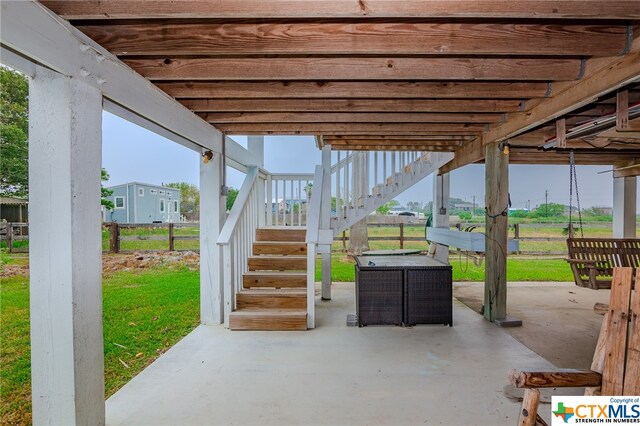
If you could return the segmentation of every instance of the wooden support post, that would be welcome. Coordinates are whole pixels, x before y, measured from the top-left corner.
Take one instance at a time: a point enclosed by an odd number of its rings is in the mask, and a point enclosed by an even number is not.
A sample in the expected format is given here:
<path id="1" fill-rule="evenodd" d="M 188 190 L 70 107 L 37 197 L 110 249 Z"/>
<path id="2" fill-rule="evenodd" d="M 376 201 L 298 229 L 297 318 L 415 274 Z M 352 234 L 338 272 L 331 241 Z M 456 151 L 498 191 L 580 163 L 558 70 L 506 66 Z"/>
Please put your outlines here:
<path id="1" fill-rule="evenodd" d="M 518 426 L 536 426 L 537 412 L 540 399 L 540 390 L 533 388 L 527 388 L 525 392 L 521 410 L 518 421 Z"/>
<path id="2" fill-rule="evenodd" d="M 9 254 L 10 253 L 12 253 L 13 247 L 13 223 L 7 223 L 6 232 L 6 242 Z"/>
<path id="3" fill-rule="evenodd" d="M 174 237 L 174 223 L 169 223 L 169 251 L 173 251 L 175 250 Z"/>
<path id="4" fill-rule="evenodd" d="M 514 225 L 514 239 L 519 239 L 520 237 L 520 225 L 521 224 L 517 223 L 515 224 Z"/>
<path id="5" fill-rule="evenodd" d="M 637 193 L 637 177 L 622 177 L 613 179 L 613 238 L 636 238 L 636 214 L 637 209 L 636 205 Z"/>
<path id="6" fill-rule="evenodd" d="M 399 225 L 400 231 L 400 249 L 403 249 L 404 247 L 404 223 L 400 223 Z"/>
<path id="7" fill-rule="evenodd" d="M 226 209 L 226 196 L 221 195 L 223 168 L 222 153 L 214 152 L 211 160 L 207 163 L 200 161 L 200 305 L 200 319 L 202 324 L 221 324 L 224 320 L 224 300 L 222 258 L 222 248 L 216 243 L 224 221 Z M 219 137 L 212 133 L 212 138 Z"/>
<path id="8" fill-rule="evenodd" d="M 102 253 L 100 205 L 102 130 L 102 95 L 99 90 L 78 79 L 68 77 L 36 65 L 36 73 L 29 86 L 29 154 L 30 292 L 32 407 L 34 424 L 89 424 L 100 425 L 105 423 L 104 364 L 104 351 L 102 321 Z"/>
<path id="9" fill-rule="evenodd" d="M 331 145 L 327 144 L 322 148 L 322 164 L 324 171 L 322 190 L 322 198 L 320 224 L 320 229 L 325 230 L 330 230 L 331 204 L 332 206 L 331 193 Z M 331 300 L 331 251 L 329 248 L 328 253 L 322 253 L 322 300 Z"/>
<path id="10" fill-rule="evenodd" d="M 342 232 L 342 238 L 343 252 L 345 252 L 347 251 L 346 238 L 346 230 Z"/>
<path id="11" fill-rule="evenodd" d="M 110 250 L 109 248 L 110 253 L 119 253 L 120 249 L 120 231 L 119 224 L 115 222 L 111 222 L 109 226 L 109 240 Z"/>
<path id="12" fill-rule="evenodd" d="M 504 154 L 499 148 L 499 143 L 493 143 L 486 146 L 485 172 L 486 176 L 485 203 L 487 207 L 487 212 L 485 220 L 486 226 L 485 253 L 486 257 L 485 276 L 484 309 L 484 315 L 486 319 L 492 322 L 506 318 L 507 283 L 506 276 L 506 268 L 508 229 L 508 154 Z"/>

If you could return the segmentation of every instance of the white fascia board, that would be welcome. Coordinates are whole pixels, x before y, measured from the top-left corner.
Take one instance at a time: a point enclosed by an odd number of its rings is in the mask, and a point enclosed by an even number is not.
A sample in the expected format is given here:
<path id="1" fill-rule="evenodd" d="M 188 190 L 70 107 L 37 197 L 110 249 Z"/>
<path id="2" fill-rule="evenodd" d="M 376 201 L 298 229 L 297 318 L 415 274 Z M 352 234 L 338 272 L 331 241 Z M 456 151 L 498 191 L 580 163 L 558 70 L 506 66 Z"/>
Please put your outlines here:
<path id="1" fill-rule="evenodd" d="M 458 231 L 445 228 L 427 227 L 427 240 L 440 244 L 448 246 L 452 246 L 462 250 L 481 253 L 485 253 L 485 234 L 476 232 L 472 232 Z M 508 252 L 519 252 L 519 240 L 511 239 L 508 242 Z"/>
<path id="2" fill-rule="evenodd" d="M 220 152 L 222 139 L 221 132 L 183 106 L 126 65 L 113 55 L 57 15 L 33 0 L 5 0 L 0 3 L 0 44 L 22 56 L 62 74 L 82 80 L 100 89 L 104 97 L 123 108 L 144 118 L 158 126 L 167 130 L 166 136 L 180 144 L 188 143 L 189 147 L 200 152 L 202 148 Z M 6 49 L 3 49 L 3 62 Z"/>

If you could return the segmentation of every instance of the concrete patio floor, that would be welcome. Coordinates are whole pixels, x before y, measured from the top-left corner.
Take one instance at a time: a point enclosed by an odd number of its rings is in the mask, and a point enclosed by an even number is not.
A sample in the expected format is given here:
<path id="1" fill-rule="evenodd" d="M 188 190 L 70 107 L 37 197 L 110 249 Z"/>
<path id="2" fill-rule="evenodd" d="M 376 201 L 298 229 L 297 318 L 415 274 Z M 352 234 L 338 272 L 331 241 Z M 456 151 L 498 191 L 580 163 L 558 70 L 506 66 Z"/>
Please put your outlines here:
<path id="1" fill-rule="evenodd" d="M 380 327 L 346 327 L 346 315 L 355 311 L 353 283 L 334 283 L 332 302 L 317 302 L 317 329 L 305 332 L 231 332 L 220 326 L 201 326 L 196 329 L 111 397 L 106 404 L 108 425 L 113 425 L 296 424 L 371 424 L 514 425 L 521 404 L 505 394 L 514 394 L 506 387 L 508 371 L 513 367 L 548 368 L 552 366 L 501 329 L 487 322 L 479 315 L 456 300 L 454 304 L 454 326 Z M 549 421 L 549 405 L 542 405 L 540 414 Z"/>

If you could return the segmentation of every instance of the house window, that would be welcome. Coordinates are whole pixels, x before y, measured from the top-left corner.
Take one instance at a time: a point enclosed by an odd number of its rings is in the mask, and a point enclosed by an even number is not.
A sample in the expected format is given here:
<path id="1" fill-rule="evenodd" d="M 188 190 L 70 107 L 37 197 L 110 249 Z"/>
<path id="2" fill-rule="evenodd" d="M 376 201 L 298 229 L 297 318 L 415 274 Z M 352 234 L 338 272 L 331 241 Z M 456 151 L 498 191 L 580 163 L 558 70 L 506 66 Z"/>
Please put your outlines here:
<path id="1" fill-rule="evenodd" d="M 150 189 L 150 193 L 154 195 L 157 194 L 157 190 L 155 189 Z"/>
<path id="2" fill-rule="evenodd" d="M 114 199 L 114 204 L 116 209 L 121 209 L 125 208 L 124 199 L 124 197 L 122 196 L 116 196 Z"/>
<path id="3" fill-rule="evenodd" d="M 167 195 L 170 196 L 172 196 L 172 191 L 167 191 Z"/>
<path id="4" fill-rule="evenodd" d="M 165 191 L 164 190 L 160 190 L 159 193 L 161 195 L 165 195 Z"/>
<path id="5" fill-rule="evenodd" d="M 144 196 L 144 188 L 138 188 L 138 195 L 140 196 Z"/>
<path id="6" fill-rule="evenodd" d="M 165 201 L 164 199 L 160 199 L 160 201 L 159 208 L 161 213 L 164 213 L 165 211 Z"/>
<path id="7" fill-rule="evenodd" d="M 178 212 L 179 211 L 178 208 L 178 201 L 176 200 L 177 201 L 173 201 L 174 205 L 173 210 L 174 208 L 174 212 Z"/>

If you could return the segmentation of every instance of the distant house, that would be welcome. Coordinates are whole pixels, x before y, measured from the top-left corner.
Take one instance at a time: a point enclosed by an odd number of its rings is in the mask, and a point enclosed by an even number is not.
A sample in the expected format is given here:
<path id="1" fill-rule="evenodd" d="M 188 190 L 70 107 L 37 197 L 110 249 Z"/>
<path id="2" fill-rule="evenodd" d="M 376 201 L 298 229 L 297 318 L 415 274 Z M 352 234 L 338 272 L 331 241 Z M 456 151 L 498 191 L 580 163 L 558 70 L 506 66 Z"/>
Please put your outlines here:
<path id="1" fill-rule="evenodd" d="M 24 223 L 28 221 L 28 202 L 26 199 L 10 197 L 0 196 L 0 221 L 5 220 L 8 222 L 13 222 Z"/>
<path id="2" fill-rule="evenodd" d="M 277 209 L 279 213 L 287 213 L 291 212 L 292 205 L 293 206 L 294 206 L 298 204 L 304 205 L 308 204 L 306 199 L 297 200 L 296 198 L 295 200 L 289 199 L 279 199 L 277 204 L 278 208 Z M 271 206 L 273 206 L 273 210 L 275 213 L 275 203 Z"/>
<path id="3" fill-rule="evenodd" d="M 105 210 L 103 219 L 107 222 L 130 223 L 151 223 L 180 222 L 180 193 L 178 189 L 136 182 L 109 187 L 113 194 L 107 198 L 114 204 L 113 210 Z"/>
<path id="4" fill-rule="evenodd" d="M 454 210 L 468 212 L 472 212 L 474 207 L 475 206 L 471 203 L 458 203 L 454 204 Z"/>

